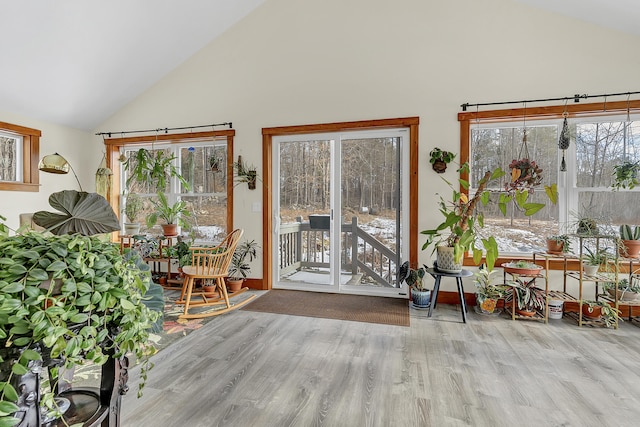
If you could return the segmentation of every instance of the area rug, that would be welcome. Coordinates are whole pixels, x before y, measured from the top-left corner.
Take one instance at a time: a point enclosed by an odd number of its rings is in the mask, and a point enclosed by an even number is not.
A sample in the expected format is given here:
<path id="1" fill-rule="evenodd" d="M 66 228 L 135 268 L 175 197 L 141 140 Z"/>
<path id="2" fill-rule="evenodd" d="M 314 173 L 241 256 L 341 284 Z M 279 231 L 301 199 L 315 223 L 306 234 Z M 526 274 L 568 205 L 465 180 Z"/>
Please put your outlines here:
<path id="1" fill-rule="evenodd" d="M 286 290 L 271 290 L 261 296 L 240 309 L 241 310 L 311 317 L 354 321 L 402 326 L 410 326 L 409 306 L 406 299 L 313 292 Z"/>

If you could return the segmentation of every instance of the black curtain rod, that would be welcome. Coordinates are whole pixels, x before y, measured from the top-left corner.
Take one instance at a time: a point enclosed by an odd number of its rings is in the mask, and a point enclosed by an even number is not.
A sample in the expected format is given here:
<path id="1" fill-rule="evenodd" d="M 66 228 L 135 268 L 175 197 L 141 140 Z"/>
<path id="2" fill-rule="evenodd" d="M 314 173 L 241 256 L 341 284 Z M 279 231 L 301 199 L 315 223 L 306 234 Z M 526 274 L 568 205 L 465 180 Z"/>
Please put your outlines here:
<path id="1" fill-rule="evenodd" d="M 122 135 L 126 134 L 137 133 L 163 132 L 166 134 L 170 131 L 177 130 L 181 130 L 201 128 L 206 128 L 218 126 L 228 126 L 231 130 L 232 126 L 232 122 L 224 122 L 224 123 L 204 125 L 192 126 L 181 127 L 165 128 L 161 128 L 146 130 L 123 131 L 117 132 L 99 132 L 94 135 L 102 136 L 107 135 L 110 139 L 113 134 L 117 134 Z"/>
<path id="2" fill-rule="evenodd" d="M 540 102 L 559 101 L 565 101 L 572 100 L 576 103 L 580 102 L 580 99 L 584 99 L 600 97 L 607 97 L 640 94 L 640 91 L 633 92 L 629 92 L 606 94 L 596 95 L 578 94 L 568 97 L 551 98 L 530 100 L 510 101 L 497 102 L 487 103 L 479 103 L 473 104 L 467 103 L 461 104 L 462 112 L 467 111 L 467 107 L 475 107 L 496 105 L 515 104 L 520 104 Z"/>

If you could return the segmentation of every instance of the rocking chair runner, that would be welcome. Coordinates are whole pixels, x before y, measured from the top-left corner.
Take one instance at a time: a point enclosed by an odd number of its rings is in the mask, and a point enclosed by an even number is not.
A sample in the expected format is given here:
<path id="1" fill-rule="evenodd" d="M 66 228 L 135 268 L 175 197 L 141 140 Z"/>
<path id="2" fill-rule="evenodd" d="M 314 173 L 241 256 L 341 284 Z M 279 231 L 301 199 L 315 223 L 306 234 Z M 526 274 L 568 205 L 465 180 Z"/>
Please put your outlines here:
<path id="1" fill-rule="evenodd" d="M 224 280 L 227 276 L 229 267 L 235 250 L 243 233 L 242 229 L 236 229 L 226 236 L 222 243 L 213 248 L 195 247 L 190 248 L 192 255 L 191 265 L 183 267 L 184 279 L 181 295 L 177 303 L 185 305 L 184 312 L 178 319 L 188 319 L 201 318 L 219 315 L 236 309 L 248 303 L 255 295 L 235 304 L 230 303 Z M 195 279 L 215 281 L 219 297 L 211 297 L 203 291 L 194 291 Z M 191 308 L 223 306 L 224 308 L 189 313 Z M 244 288 L 239 291 L 232 293 L 233 297 L 248 289 Z M 194 296 L 197 300 L 193 301 Z"/>

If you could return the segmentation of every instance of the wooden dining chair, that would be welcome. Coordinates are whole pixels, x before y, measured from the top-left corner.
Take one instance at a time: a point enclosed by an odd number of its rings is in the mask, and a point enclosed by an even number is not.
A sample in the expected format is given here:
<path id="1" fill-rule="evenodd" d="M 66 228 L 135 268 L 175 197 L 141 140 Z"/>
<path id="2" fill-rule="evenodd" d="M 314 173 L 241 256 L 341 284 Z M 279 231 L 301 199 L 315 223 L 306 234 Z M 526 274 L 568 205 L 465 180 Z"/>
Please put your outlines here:
<path id="1" fill-rule="evenodd" d="M 235 250 L 243 233 L 243 229 L 236 229 L 227 235 L 223 241 L 216 247 L 191 247 L 191 265 L 183 267 L 184 279 L 180 299 L 175 303 L 184 304 L 184 313 L 179 316 L 178 320 L 201 318 L 219 315 L 236 309 L 248 303 L 255 295 L 231 305 L 224 281 L 228 274 L 228 270 Z M 194 290 L 196 280 L 205 281 L 213 281 L 217 289 L 217 296 L 212 296 L 202 290 Z M 194 312 L 189 310 L 204 307 L 213 307 L 209 310 Z M 247 288 L 233 293 L 233 297 L 244 292 Z M 216 309 L 217 305 L 224 307 Z"/>

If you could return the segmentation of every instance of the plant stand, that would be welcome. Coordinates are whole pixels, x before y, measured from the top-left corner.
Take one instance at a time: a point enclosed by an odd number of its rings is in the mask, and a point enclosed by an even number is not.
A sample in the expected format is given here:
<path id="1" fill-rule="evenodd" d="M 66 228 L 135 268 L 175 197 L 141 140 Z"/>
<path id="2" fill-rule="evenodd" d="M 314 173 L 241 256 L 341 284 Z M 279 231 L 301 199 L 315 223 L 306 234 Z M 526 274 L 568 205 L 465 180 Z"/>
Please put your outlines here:
<path id="1" fill-rule="evenodd" d="M 466 323 L 466 313 L 467 309 L 462 282 L 462 277 L 469 277 L 473 275 L 471 271 L 463 269 L 460 273 L 451 273 L 443 272 L 433 268 L 429 268 L 425 271 L 435 278 L 435 282 L 429 307 L 428 317 L 432 317 L 432 311 L 435 307 L 437 303 L 437 299 L 441 280 L 442 277 L 452 277 L 456 279 L 457 287 L 460 301 L 463 323 Z"/>

